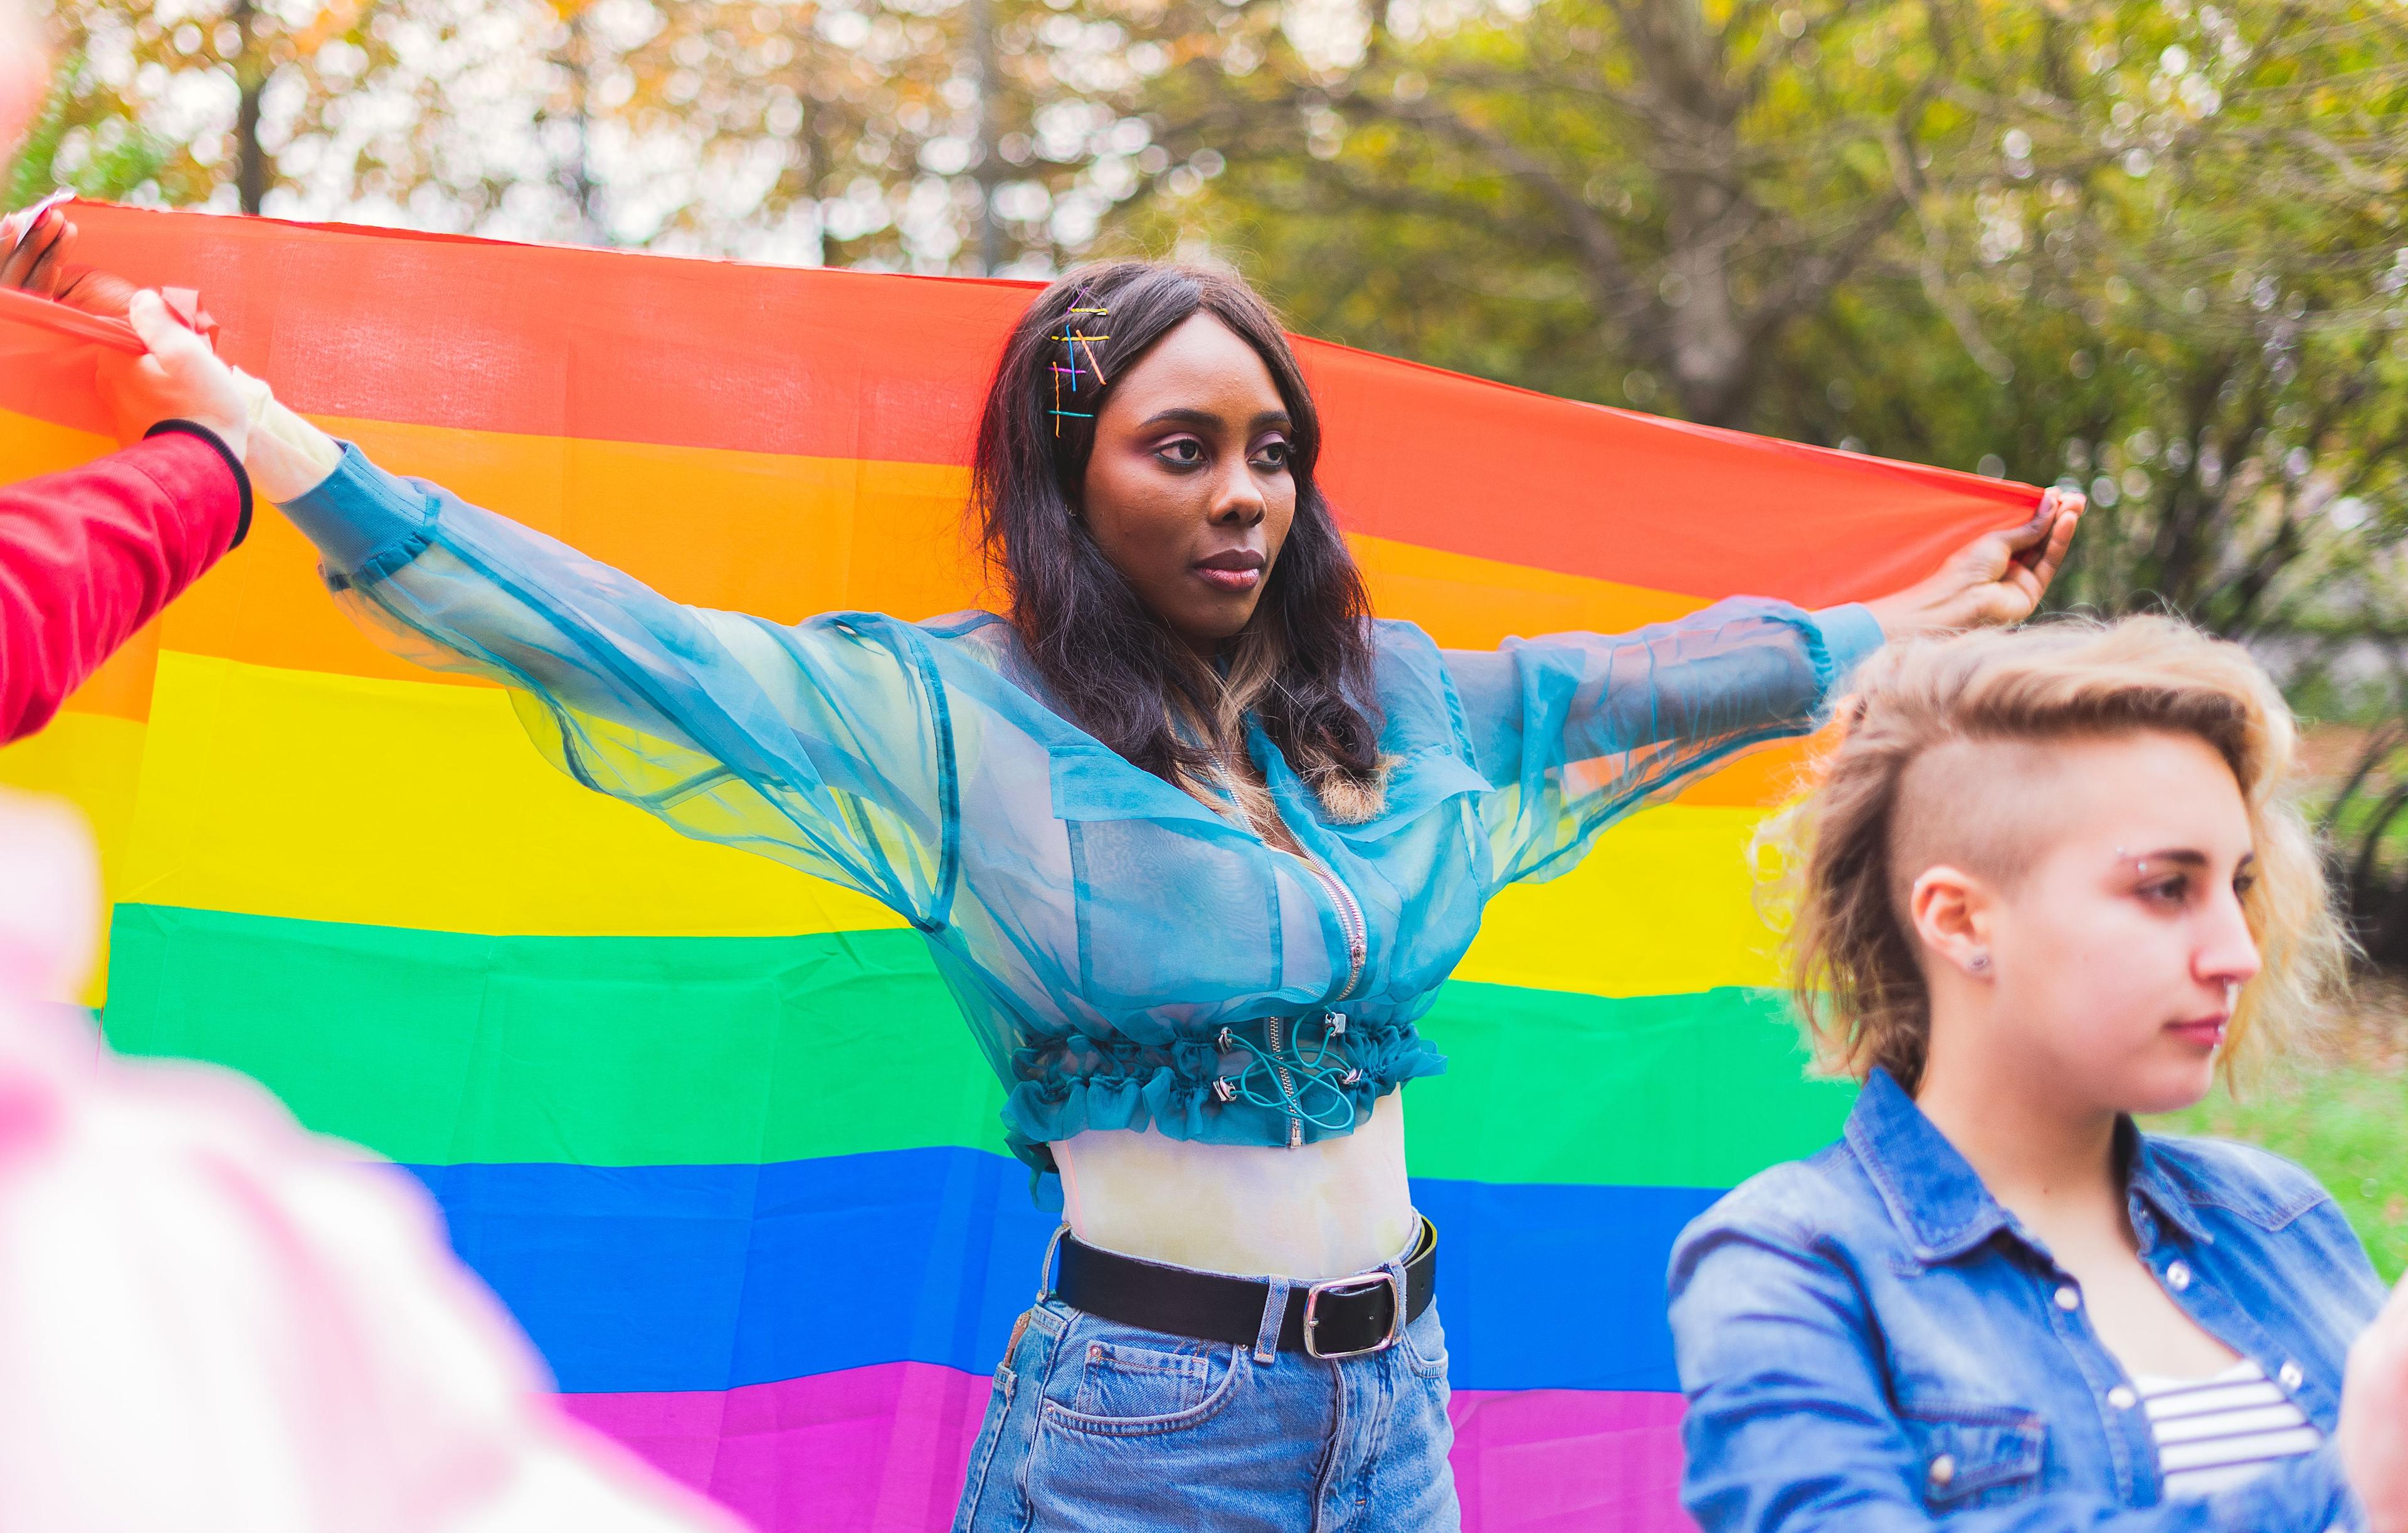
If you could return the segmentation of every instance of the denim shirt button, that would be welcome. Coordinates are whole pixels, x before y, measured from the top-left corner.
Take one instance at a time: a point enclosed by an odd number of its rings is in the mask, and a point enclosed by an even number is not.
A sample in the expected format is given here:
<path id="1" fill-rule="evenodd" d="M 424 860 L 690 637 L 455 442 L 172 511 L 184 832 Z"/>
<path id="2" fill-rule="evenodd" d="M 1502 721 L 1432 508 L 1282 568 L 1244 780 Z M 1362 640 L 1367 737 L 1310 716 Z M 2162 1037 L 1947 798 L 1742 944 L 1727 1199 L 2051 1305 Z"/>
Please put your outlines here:
<path id="1" fill-rule="evenodd" d="M 2192 1273 L 2186 1263 L 2176 1260 L 2169 1265 L 2165 1271 L 2165 1279 L 2170 1287 L 2178 1293 L 2186 1290 L 2190 1283 Z"/>
<path id="2" fill-rule="evenodd" d="M 1943 1453 L 1933 1458 L 1928 1467 L 1928 1474 L 1930 1483 L 1935 1487 L 1943 1488 L 1952 1483 L 1956 1475 L 1956 1467 L 1953 1456 Z"/>
<path id="3" fill-rule="evenodd" d="M 2059 1287 L 2055 1291 L 2054 1298 L 2057 1305 L 2061 1311 L 2071 1311 L 2079 1309 L 2081 1302 L 2080 1291 L 2071 1283 Z"/>
<path id="4" fill-rule="evenodd" d="M 2138 1397 L 2134 1390 L 2128 1385 L 2118 1384 L 2110 1389 L 2106 1397 L 2111 1405 L 2120 1411 L 2131 1409 L 2137 1402 Z"/>
<path id="5" fill-rule="evenodd" d="M 2304 1373 L 2295 1361 L 2286 1361 L 2280 1368 L 2277 1374 L 2278 1381 L 2286 1391 L 2295 1391 L 2303 1383 Z"/>

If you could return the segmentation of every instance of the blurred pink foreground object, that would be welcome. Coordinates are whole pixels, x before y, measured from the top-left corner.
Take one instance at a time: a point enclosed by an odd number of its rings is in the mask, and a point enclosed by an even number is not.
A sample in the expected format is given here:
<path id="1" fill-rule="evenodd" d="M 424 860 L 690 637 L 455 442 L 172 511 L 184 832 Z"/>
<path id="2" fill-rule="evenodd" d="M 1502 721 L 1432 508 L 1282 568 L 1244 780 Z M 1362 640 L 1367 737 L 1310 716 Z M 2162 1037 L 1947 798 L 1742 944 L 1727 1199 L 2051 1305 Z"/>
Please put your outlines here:
<path id="1" fill-rule="evenodd" d="M 47 50 L 32 20 L 15 0 L 0 0 L 0 170 L 41 104 L 48 80 Z"/>
<path id="2" fill-rule="evenodd" d="M 498 1302 L 451 1255 L 432 1203 L 406 1173 L 301 1129 L 272 1097 L 241 1076 L 206 1066 L 122 1060 L 104 1047 L 81 1010 L 64 1003 L 90 960 L 98 892 L 90 841 L 74 815 L 43 800 L 0 793 L 0 1529 L 47 1533 L 490 1533 L 537 1529 L 603 1533 L 735 1533 L 740 1525 L 563 1416 L 549 1397 L 542 1364 Z"/>

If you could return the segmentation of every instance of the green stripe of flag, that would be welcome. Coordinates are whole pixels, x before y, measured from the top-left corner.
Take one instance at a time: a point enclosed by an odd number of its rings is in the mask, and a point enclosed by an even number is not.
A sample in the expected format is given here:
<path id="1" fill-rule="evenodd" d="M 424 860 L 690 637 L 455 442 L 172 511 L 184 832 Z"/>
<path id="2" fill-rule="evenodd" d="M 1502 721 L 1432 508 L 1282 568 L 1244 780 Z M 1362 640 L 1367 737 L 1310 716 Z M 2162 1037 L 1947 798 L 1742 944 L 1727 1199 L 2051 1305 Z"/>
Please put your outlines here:
<path id="1" fill-rule="evenodd" d="M 496 937 L 298 921 L 159 906 L 119 905 L 114 915 L 107 1030 L 121 1051 L 214 1059 L 261 1079 L 308 1125 L 414 1165 L 509 1161 L 642 1165 L 755 1163 L 948 1144 L 998 1150 L 1000 1094 L 913 932 L 876 931 L 781 938 Z M 1413 1084 L 1409 1108 L 1415 1174 L 1479 1181 L 1720 1186 L 1828 1141 L 1847 1110 L 1847 1088 L 1809 1081 L 1780 999 L 1758 990 L 1622 999 L 1452 981 L 1423 1030 L 1451 1058 L 1448 1074 Z"/>

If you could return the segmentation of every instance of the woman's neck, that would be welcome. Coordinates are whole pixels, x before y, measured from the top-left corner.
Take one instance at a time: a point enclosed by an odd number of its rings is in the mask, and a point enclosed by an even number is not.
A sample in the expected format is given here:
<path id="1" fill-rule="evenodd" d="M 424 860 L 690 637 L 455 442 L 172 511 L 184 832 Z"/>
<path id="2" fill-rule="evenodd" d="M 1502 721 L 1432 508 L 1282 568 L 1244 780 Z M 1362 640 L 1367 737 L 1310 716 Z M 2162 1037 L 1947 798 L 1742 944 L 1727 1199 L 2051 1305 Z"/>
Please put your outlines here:
<path id="1" fill-rule="evenodd" d="M 2122 1220 L 2123 1192 L 2114 1154 L 2117 1114 L 2085 1102 L 2040 1061 L 1963 1044 L 1968 1029 L 1945 1025 L 1951 1020 L 1935 1015 L 1928 1057 L 1914 1096 L 1920 1110 L 1967 1160 L 1994 1197 L 2028 1225 L 2038 1226 L 2107 1208 Z"/>

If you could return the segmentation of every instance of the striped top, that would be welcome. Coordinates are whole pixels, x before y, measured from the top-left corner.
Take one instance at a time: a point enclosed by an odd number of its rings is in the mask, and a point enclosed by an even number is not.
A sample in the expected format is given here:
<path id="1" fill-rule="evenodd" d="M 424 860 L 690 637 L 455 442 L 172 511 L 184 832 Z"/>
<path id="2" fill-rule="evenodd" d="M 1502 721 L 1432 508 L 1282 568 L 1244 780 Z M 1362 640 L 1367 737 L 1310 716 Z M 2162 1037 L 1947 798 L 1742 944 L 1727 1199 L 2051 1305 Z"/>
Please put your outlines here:
<path id="1" fill-rule="evenodd" d="M 2221 1373 L 2200 1381 L 2141 1375 L 2133 1381 L 2146 1410 L 2157 1452 L 2165 1497 L 2203 1496 L 2237 1485 L 2262 1472 L 2274 1461 L 2313 1452 L 2322 1441 L 2321 1434 L 2256 1361 L 2245 1359 Z"/>

